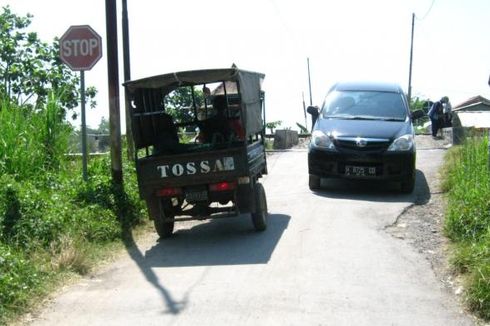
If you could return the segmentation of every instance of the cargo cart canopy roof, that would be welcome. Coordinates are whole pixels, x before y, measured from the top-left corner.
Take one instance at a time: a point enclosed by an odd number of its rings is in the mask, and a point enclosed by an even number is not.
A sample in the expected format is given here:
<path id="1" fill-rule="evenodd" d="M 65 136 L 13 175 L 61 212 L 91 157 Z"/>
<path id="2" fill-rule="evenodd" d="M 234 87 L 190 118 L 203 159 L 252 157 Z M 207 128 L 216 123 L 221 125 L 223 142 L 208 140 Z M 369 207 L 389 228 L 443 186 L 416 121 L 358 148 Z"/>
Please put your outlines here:
<path id="1" fill-rule="evenodd" d="M 234 81 L 238 82 L 243 110 L 245 111 L 245 123 L 247 136 L 254 133 L 259 132 L 263 129 L 264 123 L 262 118 L 261 87 L 262 81 L 265 75 L 260 73 L 237 69 L 238 68 L 227 68 L 223 69 L 216 69 L 198 70 L 177 72 L 154 76 L 127 82 L 123 84 L 131 94 L 140 89 L 163 89 L 166 94 L 175 89 L 181 86 L 187 86 L 225 81 Z"/>

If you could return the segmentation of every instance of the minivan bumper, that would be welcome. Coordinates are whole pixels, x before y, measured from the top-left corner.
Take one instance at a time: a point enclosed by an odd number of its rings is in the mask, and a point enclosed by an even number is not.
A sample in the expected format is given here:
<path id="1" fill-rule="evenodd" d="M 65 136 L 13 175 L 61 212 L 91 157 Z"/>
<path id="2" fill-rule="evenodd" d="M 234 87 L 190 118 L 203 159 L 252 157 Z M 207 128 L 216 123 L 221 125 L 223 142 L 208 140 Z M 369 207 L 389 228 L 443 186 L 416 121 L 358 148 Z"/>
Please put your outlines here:
<path id="1" fill-rule="evenodd" d="M 327 151 L 314 148 L 310 148 L 308 155 L 308 166 L 309 174 L 324 178 L 338 178 L 361 179 L 376 180 L 393 181 L 397 182 L 407 180 L 415 175 L 415 167 L 416 155 L 415 151 L 399 152 L 390 152 L 386 151 L 379 153 L 342 153 L 334 151 Z M 375 168 L 375 175 L 350 175 L 346 173 L 346 166 Z"/>

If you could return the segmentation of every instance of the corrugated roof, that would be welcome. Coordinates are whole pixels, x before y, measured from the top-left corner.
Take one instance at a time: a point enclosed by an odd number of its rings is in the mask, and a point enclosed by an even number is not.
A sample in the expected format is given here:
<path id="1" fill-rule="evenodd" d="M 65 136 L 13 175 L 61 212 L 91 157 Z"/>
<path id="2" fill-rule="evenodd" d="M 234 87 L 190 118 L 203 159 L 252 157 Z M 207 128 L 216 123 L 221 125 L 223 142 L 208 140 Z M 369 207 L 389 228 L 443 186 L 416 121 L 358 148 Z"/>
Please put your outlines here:
<path id="1" fill-rule="evenodd" d="M 469 106 L 482 103 L 482 104 L 490 106 L 490 100 L 487 99 L 479 95 L 472 97 L 465 101 L 453 107 L 453 111 L 461 110 L 462 109 Z"/>

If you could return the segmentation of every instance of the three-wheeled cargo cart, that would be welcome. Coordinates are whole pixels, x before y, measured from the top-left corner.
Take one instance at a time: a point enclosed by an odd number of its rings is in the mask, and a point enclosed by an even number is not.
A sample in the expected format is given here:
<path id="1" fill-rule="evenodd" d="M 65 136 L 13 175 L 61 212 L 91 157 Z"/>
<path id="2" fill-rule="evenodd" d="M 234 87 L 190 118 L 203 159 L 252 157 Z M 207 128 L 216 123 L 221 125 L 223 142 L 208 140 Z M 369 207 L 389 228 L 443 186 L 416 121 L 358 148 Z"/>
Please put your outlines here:
<path id="1" fill-rule="evenodd" d="M 140 195 L 147 203 L 149 214 L 160 237 L 165 238 L 171 236 L 176 221 L 227 217 L 250 213 L 255 230 L 264 231 L 267 225 L 267 206 L 265 190 L 259 180 L 267 171 L 265 148 L 265 124 L 264 93 L 261 88 L 264 74 L 229 68 L 177 72 L 131 81 L 124 84 L 129 95 L 132 132 L 136 151 L 135 159 Z"/>

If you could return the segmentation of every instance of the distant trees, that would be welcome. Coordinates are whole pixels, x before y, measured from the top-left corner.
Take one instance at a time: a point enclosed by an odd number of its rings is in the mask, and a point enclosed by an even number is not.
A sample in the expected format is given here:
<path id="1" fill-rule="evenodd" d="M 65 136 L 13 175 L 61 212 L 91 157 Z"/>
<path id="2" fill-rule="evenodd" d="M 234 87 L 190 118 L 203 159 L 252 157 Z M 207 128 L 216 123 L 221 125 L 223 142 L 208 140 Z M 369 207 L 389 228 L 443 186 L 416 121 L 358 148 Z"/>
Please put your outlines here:
<path id="1" fill-rule="evenodd" d="M 433 102 L 428 99 L 426 99 L 418 97 L 412 97 L 410 100 L 410 107 L 411 111 L 422 110 L 423 110 L 426 112 L 429 110 L 432 103 Z"/>
<path id="2" fill-rule="evenodd" d="M 279 121 L 267 122 L 266 124 L 266 128 L 270 130 L 270 134 L 273 134 L 275 129 L 281 125 L 282 123 L 282 121 L 278 120 Z"/>
<path id="3" fill-rule="evenodd" d="M 102 117 L 97 128 L 93 128 L 87 127 L 87 147 L 89 153 L 102 153 L 110 151 L 110 136 L 109 121 L 104 117 Z M 70 152 L 80 153 L 82 152 L 81 143 L 81 130 L 73 130 L 70 139 Z"/>

